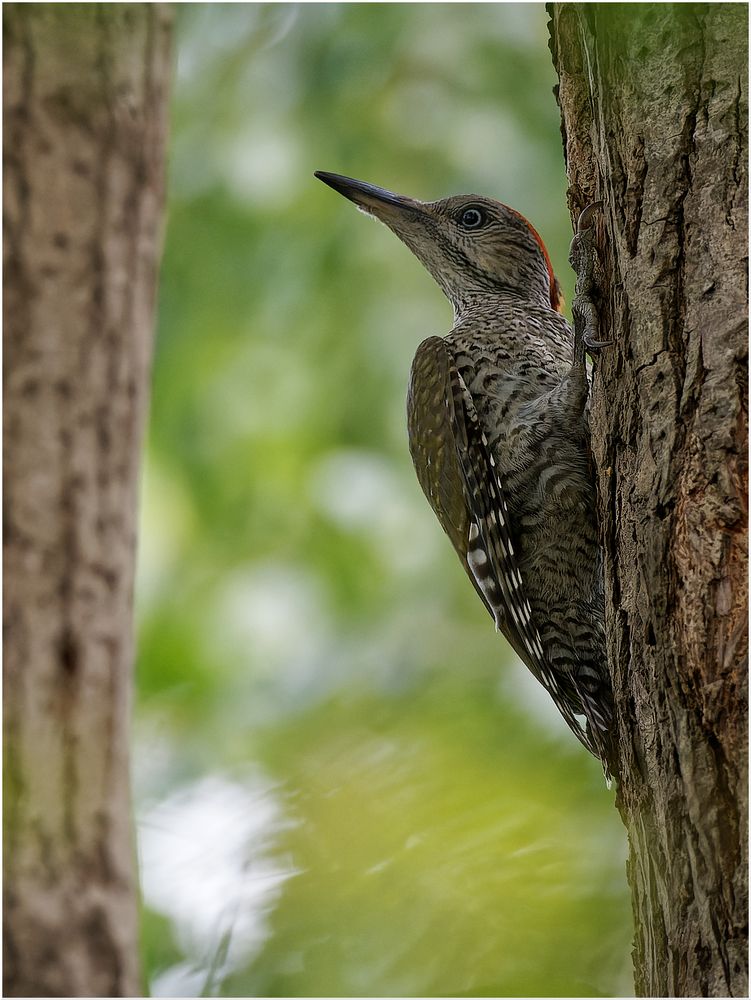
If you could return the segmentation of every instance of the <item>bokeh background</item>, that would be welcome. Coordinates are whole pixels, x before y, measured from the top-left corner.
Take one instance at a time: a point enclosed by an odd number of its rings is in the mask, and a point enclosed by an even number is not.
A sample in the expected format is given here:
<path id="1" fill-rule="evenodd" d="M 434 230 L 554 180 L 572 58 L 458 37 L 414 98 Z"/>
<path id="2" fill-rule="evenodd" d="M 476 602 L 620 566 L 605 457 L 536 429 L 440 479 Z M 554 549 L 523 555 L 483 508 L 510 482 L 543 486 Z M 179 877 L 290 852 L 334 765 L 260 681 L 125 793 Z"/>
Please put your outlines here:
<path id="1" fill-rule="evenodd" d="M 564 166 L 543 4 L 197 4 L 178 7 L 168 206 L 139 554 L 135 789 L 143 900 L 143 955 L 154 995 L 545 996 L 630 994 L 631 914 L 625 879 L 625 836 L 597 763 L 577 744 L 544 694 L 497 635 L 418 488 L 407 451 L 404 402 L 408 366 L 420 340 L 451 328 L 451 308 L 404 246 L 311 176 L 317 168 L 348 174 L 427 200 L 465 191 L 495 196 L 526 214 L 543 235 L 569 300 L 571 295 Z"/>

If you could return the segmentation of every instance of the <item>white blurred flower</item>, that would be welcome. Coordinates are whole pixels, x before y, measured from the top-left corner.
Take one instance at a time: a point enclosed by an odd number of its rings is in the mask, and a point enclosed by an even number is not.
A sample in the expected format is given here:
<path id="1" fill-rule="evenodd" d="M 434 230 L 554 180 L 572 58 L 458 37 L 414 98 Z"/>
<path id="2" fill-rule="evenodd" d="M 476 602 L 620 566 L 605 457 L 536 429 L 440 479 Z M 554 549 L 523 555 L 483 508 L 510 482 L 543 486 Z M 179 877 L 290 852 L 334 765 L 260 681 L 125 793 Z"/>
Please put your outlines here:
<path id="1" fill-rule="evenodd" d="M 271 852 L 275 835 L 284 823 L 282 809 L 270 782 L 258 774 L 239 782 L 216 774 L 177 790 L 145 812 L 137 823 L 143 894 L 148 906 L 172 918 L 179 943 L 186 954 L 204 958 L 201 966 L 182 964 L 163 971 L 152 986 L 153 995 L 196 995 L 213 978 L 217 982 L 232 969 L 245 964 L 256 954 L 268 936 L 267 919 L 285 881 L 293 872 L 273 858 Z"/>

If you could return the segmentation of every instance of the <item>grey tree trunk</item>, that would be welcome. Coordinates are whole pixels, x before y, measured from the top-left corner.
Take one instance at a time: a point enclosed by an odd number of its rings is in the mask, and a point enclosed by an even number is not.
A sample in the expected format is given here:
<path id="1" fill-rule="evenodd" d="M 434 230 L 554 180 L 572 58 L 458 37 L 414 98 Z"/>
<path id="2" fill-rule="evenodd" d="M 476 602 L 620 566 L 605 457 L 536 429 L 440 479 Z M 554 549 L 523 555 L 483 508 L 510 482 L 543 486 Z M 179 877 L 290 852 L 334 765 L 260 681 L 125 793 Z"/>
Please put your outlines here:
<path id="1" fill-rule="evenodd" d="M 160 5 L 4 5 L 4 486 L 5 490 L 4 579 L 4 732 L 5 826 L 4 849 L 4 996 L 132 995 L 141 993 L 137 941 L 137 885 L 129 790 L 128 753 L 132 647 L 132 597 L 139 456 L 147 399 L 162 206 L 169 56 L 168 16 Z"/>
<path id="2" fill-rule="evenodd" d="M 654 996 L 747 996 L 747 464 L 747 8 L 743 4 L 550 4 L 552 52 L 557 69 L 572 218 L 590 201 L 605 202 L 597 236 L 602 258 L 603 338 L 615 341 L 597 360 L 593 388 L 592 432 L 606 560 L 608 650 L 616 696 L 621 776 L 617 802 L 630 839 L 629 875 L 636 926 L 634 957 L 637 993 Z"/>

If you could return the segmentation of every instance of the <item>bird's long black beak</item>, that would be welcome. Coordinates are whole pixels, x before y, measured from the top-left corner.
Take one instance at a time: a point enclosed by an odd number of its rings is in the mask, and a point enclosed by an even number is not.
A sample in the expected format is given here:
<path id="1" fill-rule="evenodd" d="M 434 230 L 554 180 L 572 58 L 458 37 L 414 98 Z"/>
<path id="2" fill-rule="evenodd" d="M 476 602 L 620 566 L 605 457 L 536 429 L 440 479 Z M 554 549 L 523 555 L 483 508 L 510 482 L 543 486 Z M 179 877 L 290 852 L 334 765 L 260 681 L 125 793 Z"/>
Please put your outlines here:
<path id="1" fill-rule="evenodd" d="M 341 175 L 317 170 L 315 176 L 329 186 L 367 212 L 388 223 L 389 219 L 407 212 L 419 212 L 422 204 L 414 200 L 368 183 Z"/>

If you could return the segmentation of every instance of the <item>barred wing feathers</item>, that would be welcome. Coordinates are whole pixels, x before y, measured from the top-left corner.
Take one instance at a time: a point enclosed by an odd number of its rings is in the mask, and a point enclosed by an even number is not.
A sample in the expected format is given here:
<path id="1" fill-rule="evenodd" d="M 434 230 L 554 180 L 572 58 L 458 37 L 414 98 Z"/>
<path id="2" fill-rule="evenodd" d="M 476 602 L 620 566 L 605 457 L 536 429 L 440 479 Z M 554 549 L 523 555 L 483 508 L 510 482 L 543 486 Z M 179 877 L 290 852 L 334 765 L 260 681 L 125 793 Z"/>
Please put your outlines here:
<path id="1" fill-rule="evenodd" d="M 571 675 L 558 678 L 546 658 L 517 563 L 513 536 L 504 489 L 473 401 L 445 340 L 434 336 L 420 344 L 412 366 L 407 405 L 410 450 L 421 487 L 460 558 L 467 573 L 500 630 L 532 673 L 546 688 L 572 731 L 595 756 L 603 757 L 596 735 L 599 720 L 590 719 L 590 732 L 585 731 L 573 708 L 580 701 L 588 718 L 588 698 Z"/>

